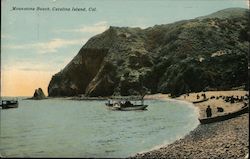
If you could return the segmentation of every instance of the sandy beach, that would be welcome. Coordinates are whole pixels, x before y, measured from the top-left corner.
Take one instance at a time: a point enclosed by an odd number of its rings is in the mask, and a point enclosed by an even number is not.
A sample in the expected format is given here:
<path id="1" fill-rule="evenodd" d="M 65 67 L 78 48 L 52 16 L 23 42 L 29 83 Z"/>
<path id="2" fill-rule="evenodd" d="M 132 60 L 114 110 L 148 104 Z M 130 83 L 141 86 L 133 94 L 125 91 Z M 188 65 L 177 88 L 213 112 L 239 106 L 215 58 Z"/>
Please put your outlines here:
<path id="1" fill-rule="evenodd" d="M 249 152 L 248 150 L 249 146 L 248 138 L 249 134 L 249 113 L 247 113 L 228 120 L 202 125 L 198 125 L 198 127 L 183 138 L 174 142 L 174 143 L 164 146 L 162 148 L 145 153 L 137 154 L 130 158 L 246 158 Z M 184 100 L 190 102 L 201 100 L 204 97 L 200 96 L 205 93 L 209 100 L 199 103 L 194 104 L 195 107 L 199 108 L 199 118 L 203 118 L 207 116 L 205 111 L 208 105 L 210 105 L 212 112 L 212 116 L 216 116 L 235 111 L 241 108 L 247 100 L 239 101 L 231 103 L 225 101 L 226 97 L 240 98 L 245 96 L 249 93 L 247 91 L 239 90 L 233 90 L 231 91 L 214 91 L 194 93 L 186 94 L 174 99 L 180 100 Z M 156 94 L 144 97 L 147 99 L 171 99 L 169 95 L 163 94 Z M 217 107 L 223 108 L 224 112 L 218 112 Z M 197 95 L 201 97 L 197 100 Z"/>

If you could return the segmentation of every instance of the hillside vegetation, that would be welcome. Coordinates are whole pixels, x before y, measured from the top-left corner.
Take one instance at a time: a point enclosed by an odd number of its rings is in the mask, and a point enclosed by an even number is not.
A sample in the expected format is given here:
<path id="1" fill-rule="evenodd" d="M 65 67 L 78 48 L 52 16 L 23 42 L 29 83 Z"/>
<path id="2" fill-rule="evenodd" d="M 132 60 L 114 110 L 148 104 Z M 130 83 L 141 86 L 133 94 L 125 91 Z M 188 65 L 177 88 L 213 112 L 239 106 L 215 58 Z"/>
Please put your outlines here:
<path id="1" fill-rule="evenodd" d="M 195 92 L 205 90 L 227 90 L 236 87 L 243 86 L 248 89 L 248 58 L 250 33 L 249 30 L 249 10 L 238 8 L 230 8 L 214 13 L 210 15 L 194 19 L 181 21 L 169 24 L 157 25 L 145 29 L 122 27 L 111 27 L 103 33 L 93 37 L 82 47 L 78 53 L 64 69 L 53 76 L 48 87 L 48 92 L 49 96 L 73 96 L 83 94 L 90 96 L 131 95 L 139 94 L 142 89 L 152 93 L 171 93 L 172 96 L 178 96 L 187 92 Z"/>

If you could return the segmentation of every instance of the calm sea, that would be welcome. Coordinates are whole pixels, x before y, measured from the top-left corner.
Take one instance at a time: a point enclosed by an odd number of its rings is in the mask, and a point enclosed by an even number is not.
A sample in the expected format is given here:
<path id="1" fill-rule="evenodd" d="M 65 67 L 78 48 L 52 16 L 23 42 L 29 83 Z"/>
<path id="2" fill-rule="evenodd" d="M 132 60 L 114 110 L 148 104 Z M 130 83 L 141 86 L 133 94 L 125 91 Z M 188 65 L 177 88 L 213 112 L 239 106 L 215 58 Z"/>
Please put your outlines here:
<path id="1" fill-rule="evenodd" d="M 1 128 L 0 151 L 1 155 L 5 157 L 127 157 L 136 153 L 151 150 L 158 147 L 163 144 L 168 144 L 182 137 L 192 130 L 198 125 L 197 112 L 194 107 L 182 102 L 153 100 L 146 100 L 145 103 L 149 105 L 146 111 L 114 111 L 110 110 L 105 107 L 105 101 L 77 101 L 62 99 L 52 99 L 36 101 L 32 100 L 23 100 L 19 99 L 19 108 L 15 109 L 1 110 Z"/>

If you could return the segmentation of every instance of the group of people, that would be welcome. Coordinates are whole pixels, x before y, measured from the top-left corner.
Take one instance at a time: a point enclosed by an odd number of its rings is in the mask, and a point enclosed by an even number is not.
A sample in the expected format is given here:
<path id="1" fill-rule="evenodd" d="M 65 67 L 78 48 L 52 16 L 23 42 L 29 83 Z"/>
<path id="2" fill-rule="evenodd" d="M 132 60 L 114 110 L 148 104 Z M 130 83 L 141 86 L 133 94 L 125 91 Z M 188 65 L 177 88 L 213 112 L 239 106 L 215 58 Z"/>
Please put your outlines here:
<path id="1" fill-rule="evenodd" d="M 200 95 L 204 98 L 202 99 L 206 99 L 206 95 L 207 94 L 203 93 Z M 197 99 L 201 98 L 200 97 L 198 93 L 197 95 Z"/>

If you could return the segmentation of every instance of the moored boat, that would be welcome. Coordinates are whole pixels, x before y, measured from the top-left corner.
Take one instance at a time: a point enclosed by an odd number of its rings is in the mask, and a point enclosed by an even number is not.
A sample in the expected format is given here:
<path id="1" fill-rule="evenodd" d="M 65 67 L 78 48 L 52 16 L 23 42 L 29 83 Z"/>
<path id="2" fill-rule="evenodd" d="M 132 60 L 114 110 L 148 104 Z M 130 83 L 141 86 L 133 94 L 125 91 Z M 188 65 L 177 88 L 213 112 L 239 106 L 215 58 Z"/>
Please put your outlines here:
<path id="1" fill-rule="evenodd" d="M 2 107 L 2 109 L 17 108 L 18 106 L 18 100 L 1 100 L 1 101 L 0 105 L 1 103 L 0 107 Z"/>
<path id="2" fill-rule="evenodd" d="M 136 98 L 124 98 L 126 97 L 119 98 L 115 97 L 115 98 L 110 99 L 109 98 L 107 103 L 105 103 L 107 107 L 108 108 L 112 110 L 128 111 L 137 110 L 145 110 L 148 106 L 149 105 L 145 105 L 144 102 L 143 98 L 140 99 Z M 139 101 L 139 105 L 138 103 Z"/>

